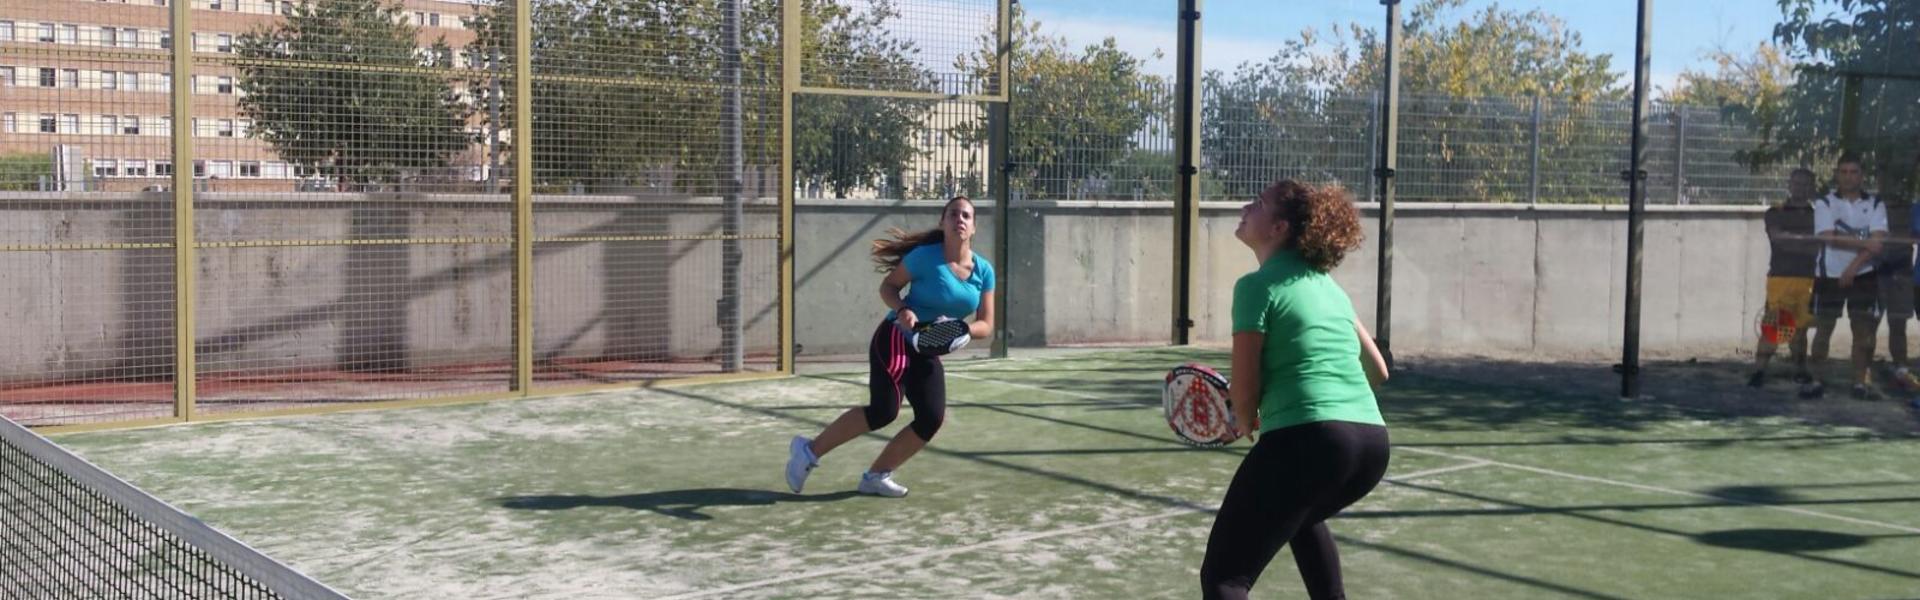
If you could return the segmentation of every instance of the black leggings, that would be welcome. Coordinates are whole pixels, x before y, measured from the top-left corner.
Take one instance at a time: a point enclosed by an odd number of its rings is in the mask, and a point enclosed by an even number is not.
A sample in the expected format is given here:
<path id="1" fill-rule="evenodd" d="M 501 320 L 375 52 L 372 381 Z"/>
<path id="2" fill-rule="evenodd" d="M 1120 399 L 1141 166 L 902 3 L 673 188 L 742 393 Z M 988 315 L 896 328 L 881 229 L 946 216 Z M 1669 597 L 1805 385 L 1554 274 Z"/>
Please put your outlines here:
<path id="1" fill-rule="evenodd" d="M 944 420 L 946 398 L 943 366 L 938 357 L 925 356 L 909 351 L 904 336 L 891 320 L 885 320 L 876 330 L 869 348 L 870 372 L 869 382 L 871 395 L 865 415 L 869 431 L 881 428 L 895 420 L 898 415 L 903 394 L 914 410 L 914 419 L 909 426 L 924 441 L 930 441 L 940 428 Z"/>
<path id="2" fill-rule="evenodd" d="M 1335 542 L 1324 521 L 1368 494 L 1384 476 L 1389 457 L 1388 430 L 1382 426 L 1336 421 L 1323 421 L 1287 427 L 1262 435 L 1238 468 L 1213 525 L 1201 571 L 1204 599 L 1243 599 L 1282 545 L 1291 544 L 1296 562 L 1311 599 L 1345 598 Z"/>

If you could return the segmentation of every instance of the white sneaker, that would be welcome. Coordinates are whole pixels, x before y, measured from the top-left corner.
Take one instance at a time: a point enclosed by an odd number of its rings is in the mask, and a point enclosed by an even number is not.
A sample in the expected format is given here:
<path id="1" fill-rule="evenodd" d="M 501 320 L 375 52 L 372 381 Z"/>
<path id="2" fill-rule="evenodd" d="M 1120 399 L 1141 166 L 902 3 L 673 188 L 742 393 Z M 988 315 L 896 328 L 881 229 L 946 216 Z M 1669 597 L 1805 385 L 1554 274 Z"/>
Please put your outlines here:
<path id="1" fill-rule="evenodd" d="M 795 436 L 790 443 L 790 455 L 785 471 L 787 484 L 793 493 L 800 493 L 808 476 L 814 468 L 818 466 L 817 458 L 810 449 L 811 440 L 802 436 Z"/>
<path id="2" fill-rule="evenodd" d="M 893 481 L 891 471 L 879 473 L 869 471 L 863 474 L 858 487 L 858 493 L 897 498 L 907 496 L 908 488 Z"/>

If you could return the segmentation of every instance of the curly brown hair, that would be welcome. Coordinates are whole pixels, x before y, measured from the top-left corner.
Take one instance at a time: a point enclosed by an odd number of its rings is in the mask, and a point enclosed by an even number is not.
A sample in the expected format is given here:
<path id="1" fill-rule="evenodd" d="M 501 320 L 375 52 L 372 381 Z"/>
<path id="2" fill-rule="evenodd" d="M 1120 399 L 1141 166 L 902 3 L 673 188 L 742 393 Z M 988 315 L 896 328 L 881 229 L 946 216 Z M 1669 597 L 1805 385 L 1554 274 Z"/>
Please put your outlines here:
<path id="1" fill-rule="evenodd" d="M 1280 218 L 1288 223 L 1290 236 L 1282 248 L 1298 251 L 1312 269 L 1325 273 L 1338 266 L 1346 254 L 1360 248 L 1364 238 L 1359 212 L 1346 191 L 1337 185 L 1313 186 L 1288 179 L 1277 181 L 1262 192 L 1260 199 L 1269 205 Z"/>
<path id="2" fill-rule="evenodd" d="M 889 238 L 873 240 L 871 252 L 876 271 L 884 273 L 900 266 L 906 254 L 923 245 L 943 244 L 945 239 L 944 229 L 936 228 L 913 233 L 897 228 L 890 228 L 887 233 Z M 957 202 L 973 203 L 967 196 L 954 196 L 944 204 L 941 212 L 943 221 L 947 209 Z"/>

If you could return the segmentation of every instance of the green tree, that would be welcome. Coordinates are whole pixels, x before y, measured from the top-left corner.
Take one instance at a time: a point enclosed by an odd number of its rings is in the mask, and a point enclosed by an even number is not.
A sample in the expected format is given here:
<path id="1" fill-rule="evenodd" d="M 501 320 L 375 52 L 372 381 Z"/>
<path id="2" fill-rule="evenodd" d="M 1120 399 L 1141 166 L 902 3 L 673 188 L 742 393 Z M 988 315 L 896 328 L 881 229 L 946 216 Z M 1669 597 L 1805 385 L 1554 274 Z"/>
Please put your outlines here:
<path id="1" fill-rule="evenodd" d="M 1756 168 L 1782 164 L 1816 164 L 1848 150 L 1860 154 L 1883 193 L 1911 196 L 1916 167 L 1920 165 L 1920 71 L 1913 68 L 1914 48 L 1920 41 L 1920 3 L 1891 0 L 1780 0 L 1783 20 L 1774 27 L 1774 38 L 1786 60 L 1796 65 L 1795 76 L 1779 102 L 1777 111 L 1756 111 L 1749 125 L 1764 136 L 1761 142 L 1738 156 Z M 1856 112 L 1846 115 L 1850 86 L 1854 92 Z M 1856 127 L 1850 137 L 1842 128 L 1850 122 Z"/>
<path id="2" fill-rule="evenodd" d="M 676 172 L 671 186 L 680 192 L 716 192 L 728 168 L 719 132 L 732 125 L 721 98 L 732 85 L 725 77 L 720 23 L 728 11 L 741 11 L 741 86 L 746 100 L 738 126 L 744 130 L 746 164 L 773 167 L 779 153 L 780 3 L 770 0 L 567 0 L 537 4 L 533 20 L 533 158 L 537 181 L 544 185 L 624 186 L 657 172 Z M 915 155 L 909 138 L 919 114 L 910 100 L 863 98 L 804 98 L 795 106 L 795 166 L 800 179 L 831 187 L 839 194 L 897 175 Z M 931 90 L 931 77 L 913 61 L 914 45 L 894 37 L 886 25 L 899 15 L 887 1 L 860 3 L 860 9 L 831 0 L 803 0 L 803 63 L 807 86 L 856 87 L 880 79 L 897 88 Z M 508 75 L 513 67 L 511 3 L 499 2 L 483 7 L 472 24 L 478 35 L 470 50 L 480 57 L 501 57 L 489 67 Z M 492 95 L 490 85 L 475 92 L 476 97 L 499 100 L 500 109 L 487 111 L 488 119 L 503 130 L 514 130 L 512 98 Z"/>
<path id="3" fill-rule="evenodd" d="M 1145 72 L 1146 60 L 1120 50 L 1113 37 L 1076 49 L 1064 37 L 1047 35 L 1016 6 L 1012 24 L 1011 86 L 1013 120 L 1011 154 L 1017 169 L 1011 176 L 1013 186 L 1041 199 L 1114 194 L 1117 187 L 1131 186 L 1139 173 L 1126 164 L 1143 139 L 1165 135 L 1172 101 L 1169 81 Z M 961 58 L 959 68 L 982 78 L 994 75 L 994 39 L 983 38 L 981 51 Z M 984 143 L 986 132 L 984 122 L 956 126 L 951 134 Z M 1163 177 L 1172 177 L 1170 162 Z"/>
<path id="4" fill-rule="evenodd" d="M 794 169 L 801 183 L 824 186 L 840 197 L 859 187 L 882 187 L 895 196 L 904 193 L 903 171 L 922 151 L 912 138 L 927 127 L 926 119 L 938 106 L 932 102 L 865 96 L 811 95 L 795 101 Z M 803 73 L 804 85 L 837 88 L 867 88 L 897 91 L 934 91 L 938 85 L 933 75 L 914 60 L 916 48 L 911 41 L 895 38 L 886 26 L 900 14 L 889 1 L 870 2 L 864 12 L 829 1 L 815 0 L 805 5 L 807 35 L 804 47 Z"/>
<path id="5" fill-rule="evenodd" d="M 1478 200 L 1514 200 L 1525 191 L 1528 149 L 1512 141 L 1529 139 L 1533 96 L 1553 99 L 1542 111 L 1562 115 L 1542 131 L 1543 155 L 1562 169 L 1570 187 L 1598 186 L 1619 171 L 1606 147 L 1620 134 L 1601 119 L 1581 118 L 1590 108 L 1619 102 L 1627 94 L 1608 54 L 1585 51 L 1582 37 L 1558 17 L 1537 9 L 1521 12 L 1490 5 L 1459 19 L 1454 16 L 1466 0 L 1429 0 L 1412 7 L 1403 25 L 1401 72 L 1401 191 L 1409 199 L 1471 198 Z M 1267 60 L 1241 64 L 1230 73 L 1207 72 L 1208 97 L 1203 106 L 1203 152 L 1210 177 L 1223 180 L 1226 193 L 1246 196 L 1276 177 L 1289 176 L 1338 181 L 1357 189 L 1366 187 L 1378 133 L 1375 96 L 1382 83 L 1385 46 L 1379 31 L 1357 23 L 1333 27 L 1331 37 L 1310 29 L 1283 43 L 1281 50 Z"/>
<path id="6" fill-rule="evenodd" d="M 457 96 L 448 75 L 419 68 L 438 64 L 452 53 L 442 40 L 422 51 L 417 41 L 417 28 L 402 22 L 403 6 L 378 0 L 339 0 L 299 3 L 285 19 L 240 36 L 235 49 L 240 58 L 240 112 L 255 122 L 248 135 L 268 142 L 288 162 L 355 189 L 394 184 L 447 166 L 452 156 L 468 150 L 472 139 L 465 131 L 469 109 Z"/>
<path id="7" fill-rule="evenodd" d="M 39 191 L 42 179 L 54 176 L 54 165 L 50 153 L 30 153 L 0 154 L 0 191 Z"/>

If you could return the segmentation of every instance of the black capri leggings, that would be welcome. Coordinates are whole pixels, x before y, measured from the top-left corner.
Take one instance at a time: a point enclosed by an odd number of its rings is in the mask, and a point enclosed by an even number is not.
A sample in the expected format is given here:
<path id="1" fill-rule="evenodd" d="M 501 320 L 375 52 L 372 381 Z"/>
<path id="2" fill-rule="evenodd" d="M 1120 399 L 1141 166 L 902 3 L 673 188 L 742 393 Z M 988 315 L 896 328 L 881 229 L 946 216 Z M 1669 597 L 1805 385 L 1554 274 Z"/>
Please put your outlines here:
<path id="1" fill-rule="evenodd" d="M 1291 544 L 1295 560 L 1310 597 L 1317 600 L 1345 598 L 1336 545 L 1324 521 L 1368 494 L 1383 478 L 1389 459 L 1389 441 L 1386 427 L 1341 421 L 1323 421 L 1282 428 L 1261 436 L 1236 472 L 1213 526 L 1200 572 L 1205 599 L 1243 599 L 1282 545 Z"/>
<path id="2" fill-rule="evenodd" d="M 914 410 L 914 419 L 909 425 L 922 440 L 930 442 L 944 421 L 946 399 L 943 365 L 938 357 L 925 356 L 909 351 L 904 335 L 891 320 L 884 320 L 876 330 L 869 348 L 871 400 L 864 413 L 870 431 L 886 426 L 897 418 L 903 394 Z"/>

